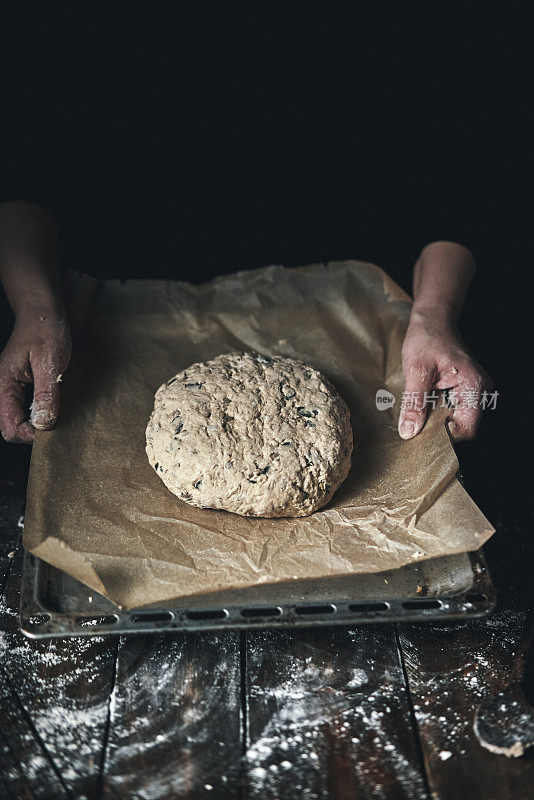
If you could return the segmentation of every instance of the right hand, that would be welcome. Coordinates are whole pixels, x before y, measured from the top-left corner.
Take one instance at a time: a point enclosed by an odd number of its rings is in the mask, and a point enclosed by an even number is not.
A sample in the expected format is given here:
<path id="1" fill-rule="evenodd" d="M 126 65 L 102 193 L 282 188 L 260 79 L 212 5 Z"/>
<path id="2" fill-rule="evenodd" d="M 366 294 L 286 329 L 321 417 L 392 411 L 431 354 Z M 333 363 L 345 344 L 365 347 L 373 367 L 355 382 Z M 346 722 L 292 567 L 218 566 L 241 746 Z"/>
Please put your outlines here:
<path id="1" fill-rule="evenodd" d="M 402 349 L 402 359 L 405 378 L 405 391 L 411 402 L 406 408 L 400 407 L 399 432 L 402 438 L 408 439 L 418 434 L 425 422 L 428 409 L 424 399 L 435 390 L 450 389 L 450 396 L 455 402 L 449 416 L 451 422 L 449 430 L 454 441 L 469 440 L 475 438 L 482 414 L 481 399 L 484 393 L 492 390 L 492 380 L 469 351 L 459 334 L 455 325 L 449 320 L 441 318 L 438 310 L 430 309 L 426 312 L 414 307 Z"/>
<path id="2" fill-rule="evenodd" d="M 22 307 L 17 314 L 14 328 L 10 338 L 0 357 L 0 429 L 3 437 L 7 442 L 29 443 L 33 441 L 35 428 L 45 430 L 53 427 L 58 417 L 59 405 L 59 381 L 70 360 L 71 352 L 71 338 L 69 325 L 64 313 L 53 306 L 34 304 L 29 304 Z M 29 421 L 24 406 L 28 387 L 33 383 L 33 400 Z"/>

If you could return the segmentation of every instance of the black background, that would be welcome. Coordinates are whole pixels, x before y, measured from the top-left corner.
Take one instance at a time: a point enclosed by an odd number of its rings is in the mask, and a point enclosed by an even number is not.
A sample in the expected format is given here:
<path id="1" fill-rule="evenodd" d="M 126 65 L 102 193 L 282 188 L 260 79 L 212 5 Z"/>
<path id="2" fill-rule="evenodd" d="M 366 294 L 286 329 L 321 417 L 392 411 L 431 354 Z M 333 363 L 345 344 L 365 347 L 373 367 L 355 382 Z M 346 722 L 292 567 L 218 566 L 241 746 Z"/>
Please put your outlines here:
<path id="1" fill-rule="evenodd" d="M 61 265 L 105 277 L 176 277 L 197 282 L 225 272 L 276 263 L 291 265 L 345 258 L 369 259 L 383 267 L 408 291 L 414 259 L 425 242 L 440 238 L 458 240 L 473 249 L 479 268 L 460 325 L 467 342 L 491 374 L 500 393 L 496 411 L 487 411 L 478 440 L 458 447 L 469 490 L 495 522 L 510 505 L 519 504 L 529 513 L 531 474 L 528 453 L 532 423 L 531 326 L 532 44 L 532 24 L 525 11 L 505 7 L 491 14 L 485 4 L 367 3 L 250 3 L 110 2 L 106 3 L 7 3 L 0 10 L 2 69 L 2 142 L 0 199 L 34 199 L 52 208 L 61 228 Z M 20 447 L 3 446 L 9 468 L 22 459 Z"/>

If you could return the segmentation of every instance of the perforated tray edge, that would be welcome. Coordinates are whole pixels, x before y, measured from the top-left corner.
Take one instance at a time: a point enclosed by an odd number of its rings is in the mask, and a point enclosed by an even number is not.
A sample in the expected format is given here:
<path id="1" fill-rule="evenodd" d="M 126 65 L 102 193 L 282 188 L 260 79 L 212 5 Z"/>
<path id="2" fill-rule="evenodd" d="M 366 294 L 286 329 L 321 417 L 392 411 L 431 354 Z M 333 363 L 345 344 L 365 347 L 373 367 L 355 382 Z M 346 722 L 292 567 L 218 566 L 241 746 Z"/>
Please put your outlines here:
<path id="1" fill-rule="evenodd" d="M 169 631 L 177 632 L 211 630 L 374 624 L 379 623 L 445 622 L 485 616 L 493 610 L 496 601 L 494 589 L 483 552 L 479 550 L 468 554 L 473 574 L 473 584 L 468 592 L 458 593 L 453 592 L 437 596 L 394 598 L 382 598 L 378 596 L 371 601 L 347 600 L 321 602 L 275 603 L 269 606 L 235 605 L 211 609 L 190 607 L 146 608 L 126 611 L 114 606 L 109 612 L 95 609 L 95 613 L 55 611 L 44 607 L 38 598 L 39 570 L 50 567 L 31 553 L 24 551 L 19 616 L 21 631 L 30 638 L 44 638 L 114 634 L 128 634 Z"/>

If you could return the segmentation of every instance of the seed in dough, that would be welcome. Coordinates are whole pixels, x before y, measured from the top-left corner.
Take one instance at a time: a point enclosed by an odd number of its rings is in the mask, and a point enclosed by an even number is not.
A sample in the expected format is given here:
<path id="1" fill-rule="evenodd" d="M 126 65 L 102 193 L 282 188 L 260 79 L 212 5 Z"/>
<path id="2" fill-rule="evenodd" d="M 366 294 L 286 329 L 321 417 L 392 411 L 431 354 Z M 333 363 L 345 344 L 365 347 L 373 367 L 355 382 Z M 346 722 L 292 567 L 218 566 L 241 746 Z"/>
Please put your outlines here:
<path id="1" fill-rule="evenodd" d="M 247 516 L 266 517 L 294 517 L 307 516 L 325 505 L 345 479 L 350 469 L 353 441 L 349 409 L 332 384 L 316 369 L 296 359 L 245 352 L 223 354 L 209 361 L 192 365 L 163 384 L 156 393 L 154 408 L 146 430 L 146 450 L 150 463 L 169 490 L 182 500 L 197 507 L 221 509 Z"/>

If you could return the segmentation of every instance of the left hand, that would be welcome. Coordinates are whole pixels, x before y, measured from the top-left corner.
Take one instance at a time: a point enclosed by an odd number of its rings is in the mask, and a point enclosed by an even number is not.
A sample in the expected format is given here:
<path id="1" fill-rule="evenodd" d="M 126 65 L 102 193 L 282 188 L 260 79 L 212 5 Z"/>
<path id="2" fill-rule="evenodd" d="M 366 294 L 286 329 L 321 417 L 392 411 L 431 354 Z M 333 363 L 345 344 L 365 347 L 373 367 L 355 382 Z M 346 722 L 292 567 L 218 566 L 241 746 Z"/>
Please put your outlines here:
<path id="1" fill-rule="evenodd" d="M 402 348 L 402 360 L 405 379 L 405 397 L 409 401 L 400 408 L 399 431 L 402 438 L 408 439 L 418 434 L 426 420 L 428 404 L 425 404 L 425 393 L 446 389 L 450 389 L 455 406 L 451 411 L 450 433 L 456 441 L 473 439 L 477 433 L 482 411 L 480 401 L 483 392 L 492 390 L 492 380 L 468 350 L 453 321 L 431 309 L 426 311 L 414 309 Z"/>

